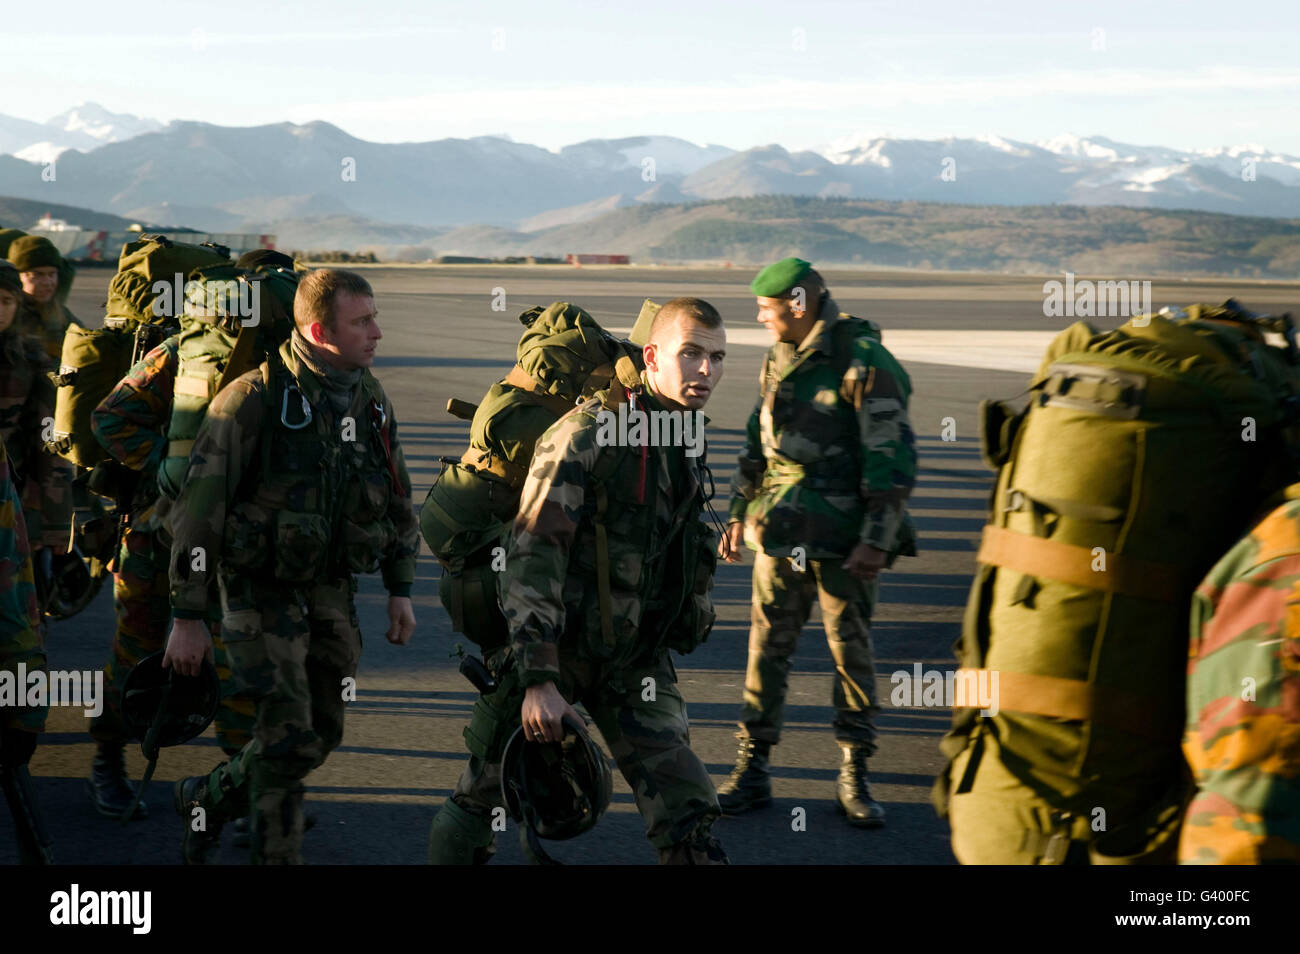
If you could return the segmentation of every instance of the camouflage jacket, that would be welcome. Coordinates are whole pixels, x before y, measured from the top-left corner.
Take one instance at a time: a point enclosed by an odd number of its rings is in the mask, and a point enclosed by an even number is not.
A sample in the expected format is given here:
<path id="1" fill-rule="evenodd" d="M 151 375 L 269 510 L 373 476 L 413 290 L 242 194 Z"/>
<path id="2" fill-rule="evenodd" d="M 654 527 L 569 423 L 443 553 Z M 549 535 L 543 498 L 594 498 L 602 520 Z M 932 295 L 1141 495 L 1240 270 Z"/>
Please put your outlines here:
<path id="1" fill-rule="evenodd" d="M 0 441 L 0 670 L 16 674 L 18 665 L 23 663 L 29 672 L 46 667 L 30 550 L 23 514 L 11 479 L 4 443 Z M 13 725 L 33 731 L 43 730 L 46 708 L 4 707 L 0 708 L 0 728 Z M 17 692 L 25 692 L 25 686 L 17 685 Z"/>
<path id="2" fill-rule="evenodd" d="M 1300 487 L 1300 483 L 1285 490 L 1286 500 L 1232 548 L 1206 576 L 1193 598 L 1187 689 L 1187 724 L 1183 747 L 1199 789 L 1189 807 L 1182 831 L 1179 854 L 1181 863 L 1242 864 L 1300 862 Z"/>
<path id="3" fill-rule="evenodd" d="M 68 328 L 72 325 L 84 326 L 66 307 L 60 299 L 46 309 L 36 304 L 35 300 L 24 294 L 23 303 L 18 318 L 18 322 L 26 334 L 36 337 L 42 342 L 52 367 L 57 369 L 61 363 L 64 339 Z"/>
<path id="4" fill-rule="evenodd" d="M 747 544 L 772 556 L 790 556 L 797 545 L 811 558 L 844 557 L 860 542 L 885 551 L 911 553 L 912 530 L 903 505 L 915 483 L 917 464 L 914 437 L 906 411 L 912 385 L 906 372 L 882 344 L 876 325 L 840 313 L 832 300 L 822 305 L 836 320 L 819 319 L 800 346 L 780 341 L 769 350 L 760 374 L 760 398 L 748 421 L 746 439 L 732 483 L 730 519 L 744 521 Z M 850 335 L 845 320 L 858 324 Z M 851 348 L 851 353 L 836 353 L 836 348 Z"/>
<path id="5" fill-rule="evenodd" d="M 168 525 L 173 536 L 172 603 L 177 618 L 202 618 L 209 599 L 208 570 L 260 576 L 287 587 L 379 568 L 390 595 L 409 596 L 419 542 L 410 486 L 391 405 L 378 382 L 366 370 L 346 415 L 334 413 L 315 374 L 301 365 L 286 342 L 275 359 L 233 381 L 214 398 L 196 438 L 184 488 L 168 512 Z"/>
<path id="6" fill-rule="evenodd" d="M 562 417 L 538 439 L 500 579 L 500 590 L 515 662 L 523 687 L 557 679 L 561 651 L 600 664 L 611 679 L 622 669 L 653 658 L 665 646 L 687 653 L 706 637 L 714 619 L 711 594 L 716 536 L 701 520 L 703 455 L 690 458 L 682 447 L 632 446 L 609 443 L 600 434 L 607 392 L 603 392 Z M 662 410 L 646 389 L 631 396 L 628 409 Z M 608 628 L 602 620 L 600 582 L 607 571 L 610 611 Z M 604 526 L 608 558 L 601 564 L 598 526 Z"/>
<path id="7" fill-rule="evenodd" d="M 72 515 L 71 467 L 56 456 L 44 450 L 42 440 L 47 421 L 53 421 L 55 390 L 46 373 L 50 366 L 38 338 L 23 335 L 12 327 L 0 334 L 0 438 L 7 446 L 13 478 L 21 488 L 21 499 L 30 540 L 37 545 L 66 544 Z"/>
<path id="8" fill-rule="evenodd" d="M 166 435 L 172 407 L 174 383 L 178 368 L 178 336 L 173 336 L 166 339 L 141 359 L 95 409 L 92 415 L 92 430 L 97 440 L 114 459 L 142 475 L 131 509 L 133 529 L 150 532 L 163 528 L 169 501 L 158 493 L 155 477 L 167 445 Z"/>

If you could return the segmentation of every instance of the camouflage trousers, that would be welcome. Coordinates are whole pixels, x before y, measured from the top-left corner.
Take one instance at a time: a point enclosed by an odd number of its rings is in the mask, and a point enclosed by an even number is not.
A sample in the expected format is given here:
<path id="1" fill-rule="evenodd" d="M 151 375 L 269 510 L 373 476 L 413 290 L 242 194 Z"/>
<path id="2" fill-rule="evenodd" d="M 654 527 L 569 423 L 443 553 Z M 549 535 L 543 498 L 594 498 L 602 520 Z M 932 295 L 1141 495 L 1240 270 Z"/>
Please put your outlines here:
<path id="1" fill-rule="evenodd" d="M 170 551 L 157 532 L 127 529 L 119 554 L 119 569 L 114 578 L 114 603 L 116 627 L 109 660 L 105 667 L 105 703 L 103 713 L 91 721 L 90 734 L 99 742 L 125 742 L 129 736 L 120 713 L 121 692 L 131 668 L 143 658 L 165 648 L 171 620 L 169 565 Z M 214 643 L 214 660 L 222 688 L 222 700 L 215 719 L 218 741 L 228 756 L 236 753 L 251 739 L 255 705 L 248 695 L 240 692 L 232 680 L 227 652 L 217 624 L 213 621 L 210 625 Z"/>
<path id="2" fill-rule="evenodd" d="M 581 703 L 599 730 L 625 779 L 631 787 L 637 807 L 645 823 L 647 838 L 657 850 L 661 862 L 681 860 L 684 853 L 696 852 L 692 860 L 705 861 L 693 847 L 709 843 L 711 826 L 720 814 L 715 790 L 706 767 L 690 747 L 687 707 L 678 689 L 675 669 L 666 649 L 649 665 L 621 672 L 615 681 L 593 665 L 561 654 L 560 693 L 572 704 Z M 451 797 L 464 808 L 483 817 L 502 804 L 500 756 L 511 734 L 519 727 L 520 693 L 515 703 L 494 727 L 480 735 L 486 745 L 473 754 Z M 653 699 L 646 699 L 645 678 L 653 679 Z M 475 722 L 467 733 L 467 737 L 482 727 Z"/>
<path id="3" fill-rule="evenodd" d="M 256 863 L 301 864 L 304 780 L 341 742 L 344 729 L 344 679 L 355 677 L 361 650 L 361 636 L 354 604 L 356 579 L 346 578 L 293 587 L 259 581 L 246 576 L 222 575 L 220 581 L 223 631 L 236 684 L 257 699 L 254 742 L 227 766 L 219 767 L 209 779 L 209 790 L 222 792 L 230 808 L 224 815 L 237 814 L 242 806 L 249 806 L 252 862 Z"/>
<path id="4" fill-rule="evenodd" d="M 834 726 L 837 741 L 864 746 L 869 757 L 876 750 L 874 717 L 879 711 L 869 625 L 877 594 L 877 583 L 860 581 L 843 570 L 841 559 L 809 560 L 801 572 L 789 558 L 757 553 L 753 575 L 751 621 L 746 678 L 740 722 L 740 736 L 774 744 L 779 741 L 783 720 L 790 662 L 801 631 L 810 616 L 814 599 L 820 603 L 823 625 L 836 672 L 831 699 L 836 712 Z"/>

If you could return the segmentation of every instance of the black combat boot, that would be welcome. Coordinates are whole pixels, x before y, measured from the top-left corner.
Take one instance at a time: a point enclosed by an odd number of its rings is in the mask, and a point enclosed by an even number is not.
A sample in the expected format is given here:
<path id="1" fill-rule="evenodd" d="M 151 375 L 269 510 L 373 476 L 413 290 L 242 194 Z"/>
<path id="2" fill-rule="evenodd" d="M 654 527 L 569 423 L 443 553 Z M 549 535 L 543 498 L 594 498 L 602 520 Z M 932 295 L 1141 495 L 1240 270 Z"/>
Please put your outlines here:
<path id="1" fill-rule="evenodd" d="M 770 804 L 772 800 L 769 761 L 771 743 L 741 737 L 736 765 L 730 777 L 718 790 L 718 801 L 723 814 L 735 815 Z"/>
<path id="2" fill-rule="evenodd" d="M 837 783 L 838 802 L 849 823 L 855 827 L 876 828 L 884 826 L 885 813 L 883 807 L 871 798 L 868 785 L 867 760 L 866 748 L 842 743 L 843 759 Z"/>
<path id="3" fill-rule="evenodd" d="M 96 809 L 102 815 L 119 819 L 126 811 L 135 797 L 135 792 L 127 780 L 124 755 L 125 742 L 98 742 L 92 765 L 92 773 L 87 782 L 87 790 Z M 147 817 L 147 807 L 142 800 L 137 805 L 131 820 L 138 820 Z"/>
<path id="4" fill-rule="evenodd" d="M 195 812 L 196 807 L 200 809 L 208 780 L 208 776 L 195 776 L 179 780 L 174 787 L 174 800 L 176 811 L 183 821 L 182 863 L 188 865 L 207 865 L 215 863 L 219 854 L 221 833 L 224 823 L 211 812 L 204 810 L 202 816 Z"/>

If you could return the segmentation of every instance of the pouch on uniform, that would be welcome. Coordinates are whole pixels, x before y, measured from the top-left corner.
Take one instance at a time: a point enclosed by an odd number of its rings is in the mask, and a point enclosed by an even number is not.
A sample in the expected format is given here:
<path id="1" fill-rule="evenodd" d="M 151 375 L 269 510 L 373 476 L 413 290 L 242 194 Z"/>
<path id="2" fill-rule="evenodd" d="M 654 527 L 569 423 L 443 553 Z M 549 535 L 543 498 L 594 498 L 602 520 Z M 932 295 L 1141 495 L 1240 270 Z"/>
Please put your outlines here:
<path id="1" fill-rule="evenodd" d="M 275 514 L 274 575 L 278 581 L 293 583 L 313 582 L 325 569 L 325 560 L 330 538 L 329 528 L 324 515 L 280 510 Z"/>
<path id="2" fill-rule="evenodd" d="M 642 363 L 640 347 L 611 337 L 585 310 L 564 301 L 533 308 L 519 316 L 525 328 L 516 350 L 517 363 L 510 373 L 492 386 L 477 407 L 458 401 L 449 402 L 449 412 L 472 418 L 469 448 L 458 461 L 447 459 L 420 512 L 420 532 L 443 567 L 442 599 L 457 631 L 489 650 L 504 633 L 504 619 L 495 599 L 482 607 L 484 614 L 465 612 L 469 602 L 482 605 L 482 580 L 476 576 L 468 591 L 460 579 L 468 566 L 491 564 L 493 548 L 502 545 L 519 504 L 519 496 L 539 436 L 580 400 L 606 387 L 614 377 L 630 386 L 638 385 Z"/>
<path id="3" fill-rule="evenodd" d="M 978 788 L 982 732 L 995 732 L 1002 765 L 1057 810 L 1087 817 L 1104 807 L 1109 830 L 1133 825 L 1175 785 L 1183 764 L 1181 749 L 1189 611 L 1193 589 L 1223 552 L 1235 542 L 1268 494 L 1291 481 L 1295 465 L 1284 437 L 1300 388 L 1295 349 L 1269 346 L 1263 331 L 1290 333 L 1290 320 L 1251 315 L 1227 305 L 1138 318 L 1112 331 L 1099 331 L 1079 322 L 1057 335 L 1030 386 L 1030 403 L 1023 417 L 984 413 L 985 452 L 1001 465 L 957 650 L 965 679 L 998 676 L 996 714 L 981 722 L 978 704 L 954 707 L 953 727 L 940 746 L 949 760 L 932 793 L 942 815 L 948 796 Z M 949 778 L 951 759 L 974 745 L 963 779 Z M 1111 847 L 1116 856 L 1146 854 L 1141 845 Z"/>

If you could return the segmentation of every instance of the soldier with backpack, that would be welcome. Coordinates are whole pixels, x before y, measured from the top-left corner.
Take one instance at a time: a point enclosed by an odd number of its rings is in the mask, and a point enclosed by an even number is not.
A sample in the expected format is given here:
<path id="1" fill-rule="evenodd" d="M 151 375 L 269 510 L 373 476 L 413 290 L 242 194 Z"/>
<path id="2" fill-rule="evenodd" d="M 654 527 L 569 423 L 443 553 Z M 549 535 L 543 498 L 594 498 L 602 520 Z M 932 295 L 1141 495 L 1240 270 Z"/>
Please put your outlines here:
<path id="1" fill-rule="evenodd" d="M 503 802 L 500 762 L 511 734 L 522 726 L 525 744 L 559 742 L 566 737 L 565 720 L 583 723 L 571 705 L 581 702 L 592 716 L 629 784 L 661 863 L 726 863 L 725 851 L 710 831 L 719 811 L 707 770 L 690 748 L 685 704 L 678 690 L 669 651 L 689 652 L 705 639 L 712 625 L 713 534 L 701 520 L 706 506 L 702 440 L 693 450 L 682 442 L 635 440 L 632 424 L 621 440 L 611 422 L 637 413 L 661 420 L 696 421 L 721 377 L 726 337 L 719 314 L 705 301 L 685 297 L 666 303 L 655 317 L 644 352 L 644 375 L 618 373 L 610 387 L 566 413 L 541 435 L 527 467 L 499 581 L 507 635 L 505 645 L 489 656 L 488 668 L 496 685 L 486 684 L 464 734 L 471 758 L 452 796 L 443 805 L 431 824 L 429 859 L 434 865 L 486 862 L 495 850 L 491 814 Z M 536 388 L 550 394 L 557 377 L 540 375 Z M 514 380 L 526 378 L 517 365 Z"/>
<path id="2" fill-rule="evenodd" d="M 222 633 L 237 683 L 257 697 L 255 741 L 247 751 L 238 791 L 215 792 L 209 776 L 185 779 L 178 788 L 184 803 L 202 811 L 209 834 L 229 818 L 221 805 L 248 804 L 253 863 L 301 864 L 303 779 L 342 741 L 345 705 L 342 680 L 355 676 L 362 643 L 354 603 L 355 573 L 381 570 L 389 595 L 387 640 L 404 646 L 416 625 L 410 599 L 419 538 L 392 405 L 369 370 L 380 336 L 372 288 L 359 274 L 324 268 L 302 278 L 294 302 L 295 329 L 289 342 L 215 396 L 194 439 L 189 471 L 169 518 L 173 539 L 171 574 L 174 621 L 164 661 L 185 676 L 195 674 L 214 648 L 203 621 L 214 607 L 213 582 L 219 593 Z"/>
<path id="3" fill-rule="evenodd" d="M 54 393 L 46 373 L 51 364 L 39 338 L 25 333 L 20 321 L 22 287 L 17 270 L 5 261 L 0 261 L 0 439 L 7 447 L 11 471 L 20 494 L 29 538 L 35 551 L 48 546 L 53 553 L 60 553 L 66 548 L 72 511 L 70 475 L 64 463 L 44 449 L 41 436 L 53 412 Z M 39 552 L 35 561 L 39 567 L 41 559 Z"/>
<path id="4" fill-rule="evenodd" d="M 869 828 L 883 826 L 884 810 L 870 795 L 866 762 L 876 749 L 877 695 L 869 625 L 877 594 L 877 575 L 901 554 L 915 555 L 914 534 L 903 505 L 916 480 L 916 451 L 906 409 L 911 388 L 907 374 L 882 344 L 879 329 L 871 322 L 841 314 L 819 274 L 804 260 L 789 257 L 762 270 L 750 286 L 759 306 L 758 319 L 777 337 L 762 368 L 760 399 L 751 416 L 732 491 L 729 526 L 718 553 L 729 562 L 741 562 L 741 539 L 756 551 L 750 643 L 736 767 L 718 794 L 723 813 L 736 814 L 771 803 L 769 753 L 780 737 L 790 659 L 816 596 L 837 672 L 833 686 L 834 728 L 843 756 L 838 783 L 838 803 L 851 825 Z"/>
<path id="5" fill-rule="evenodd" d="M 104 712 L 91 722 L 91 734 L 97 746 L 88 788 L 97 811 L 114 818 L 124 813 L 135 797 L 126 777 L 123 752 L 129 733 L 121 715 L 121 687 L 135 664 L 164 646 L 171 616 L 169 567 L 171 543 L 165 520 L 188 468 L 189 448 L 212 396 L 289 337 L 291 301 L 297 280 L 291 259 L 280 260 L 257 271 L 218 258 L 189 272 L 191 300 L 183 302 L 179 333 L 168 337 L 142 358 L 92 412 L 93 435 L 113 460 L 97 466 L 115 473 L 121 506 L 129 516 L 120 544 L 114 582 L 115 635 L 105 673 L 108 690 Z M 217 671 L 222 678 L 222 704 L 216 719 L 218 742 L 232 760 L 252 737 L 254 701 L 234 687 L 217 627 L 220 618 L 215 608 L 208 621 L 215 639 Z M 241 303 L 256 303 L 257 316 L 239 314 Z M 154 251 L 159 257 L 177 252 L 160 244 Z M 146 805 L 139 801 L 133 817 L 145 817 Z"/>

